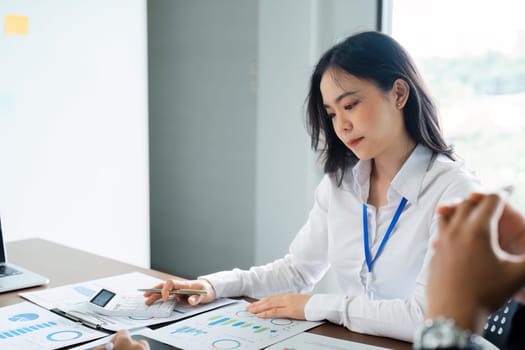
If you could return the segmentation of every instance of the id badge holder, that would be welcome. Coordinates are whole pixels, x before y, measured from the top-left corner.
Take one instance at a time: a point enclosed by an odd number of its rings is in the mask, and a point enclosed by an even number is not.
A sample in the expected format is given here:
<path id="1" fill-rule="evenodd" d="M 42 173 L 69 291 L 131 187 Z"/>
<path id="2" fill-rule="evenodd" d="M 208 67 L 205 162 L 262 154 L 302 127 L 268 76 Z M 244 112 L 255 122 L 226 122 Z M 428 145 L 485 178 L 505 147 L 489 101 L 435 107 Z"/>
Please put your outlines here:
<path id="1" fill-rule="evenodd" d="M 373 276 L 372 272 L 368 272 L 366 275 L 365 286 L 365 292 L 369 299 L 373 300 L 374 298 L 374 291 L 372 285 L 373 280 Z"/>

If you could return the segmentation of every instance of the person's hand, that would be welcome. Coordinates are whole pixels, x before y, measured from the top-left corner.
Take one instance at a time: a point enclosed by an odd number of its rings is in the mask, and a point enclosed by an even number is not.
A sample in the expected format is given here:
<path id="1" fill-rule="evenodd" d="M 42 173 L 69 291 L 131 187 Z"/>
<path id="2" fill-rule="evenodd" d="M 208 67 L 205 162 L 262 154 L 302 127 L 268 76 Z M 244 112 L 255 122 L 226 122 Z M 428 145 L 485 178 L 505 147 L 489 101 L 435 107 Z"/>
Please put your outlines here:
<path id="1" fill-rule="evenodd" d="M 305 318 L 304 309 L 306 304 L 311 297 L 311 295 L 301 294 L 282 294 L 264 298 L 249 305 L 246 309 L 250 312 L 261 318 L 273 318 L 277 317 L 290 318 L 300 320 L 304 320 Z"/>
<path id="2" fill-rule="evenodd" d="M 513 255 L 518 255 L 525 254 L 525 217 L 517 210 L 507 203 L 504 208 L 498 223 L 498 240 L 499 246 L 503 251 Z M 437 212 L 443 218 L 448 219 L 455 211 L 458 205 L 446 205 L 438 207 Z M 486 195 L 479 193 L 473 193 L 469 196 L 469 200 L 476 204 L 480 202 Z"/>
<path id="3" fill-rule="evenodd" d="M 505 205 L 498 227 L 498 238 L 499 246 L 506 252 L 510 254 L 517 255 L 525 254 L 525 218 L 515 209 L 509 205 Z"/>
<path id="4" fill-rule="evenodd" d="M 501 255 L 502 252 L 509 254 L 506 258 L 516 258 L 516 255 L 525 255 L 525 217 L 517 210 L 507 203 L 506 203 L 498 223 L 497 238 L 498 246 L 493 248 Z M 449 218 L 455 211 L 458 205 L 446 205 L 438 208 L 438 212 L 442 218 Z M 523 286 L 521 290 L 512 297 L 519 302 L 525 304 L 525 286 Z M 480 193 L 473 193 L 469 196 L 469 200 L 476 204 L 486 196 Z"/>
<path id="5" fill-rule="evenodd" d="M 130 336 L 127 330 L 119 330 L 111 339 L 110 343 L 113 343 L 113 350 L 149 350 L 150 348 L 148 343 L 144 340 L 134 341 Z M 105 346 L 99 346 L 93 350 L 105 350 L 108 348 Z"/>
<path id="6" fill-rule="evenodd" d="M 435 245 L 436 250 L 431 262 L 429 272 L 429 280 L 427 288 L 428 302 L 427 318 L 434 318 L 441 316 L 453 319 L 460 327 L 475 331 L 480 329 L 488 313 L 493 312 L 525 283 L 525 259 L 520 262 L 507 260 L 497 255 L 491 240 L 491 234 L 496 235 L 500 217 L 504 210 L 503 200 L 497 195 L 478 195 L 474 199 L 471 197 L 440 217 L 439 237 Z M 441 208 L 437 212 L 442 214 Z"/>
<path id="7" fill-rule="evenodd" d="M 525 304 L 525 287 L 522 287 L 521 290 L 516 293 L 513 297 L 513 299 L 517 301 L 522 304 Z"/>
<path id="8" fill-rule="evenodd" d="M 206 290 L 207 294 L 201 295 L 193 295 L 187 296 L 177 295 L 173 296 L 178 300 L 183 297 L 187 297 L 188 303 L 191 305 L 195 305 L 208 303 L 216 299 L 215 291 L 212 285 L 206 280 L 174 280 L 170 279 L 163 283 L 159 284 L 153 287 L 161 289 L 161 294 L 157 293 L 145 292 L 144 295 L 147 298 L 145 302 L 149 306 L 157 300 L 162 298 L 166 302 L 170 296 L 169 293 L 170 290 L 181 289 L 201 289 Z"/>

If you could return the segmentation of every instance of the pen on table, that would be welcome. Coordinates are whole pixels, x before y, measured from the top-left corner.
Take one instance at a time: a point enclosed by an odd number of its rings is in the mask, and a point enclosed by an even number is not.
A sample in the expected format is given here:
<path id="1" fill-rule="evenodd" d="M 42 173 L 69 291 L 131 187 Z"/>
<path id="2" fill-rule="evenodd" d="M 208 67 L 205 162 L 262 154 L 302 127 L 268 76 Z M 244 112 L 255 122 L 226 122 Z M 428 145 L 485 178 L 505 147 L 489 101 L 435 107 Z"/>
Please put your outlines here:
<path id="1" fill-rule="evenodd" d="M 179 294 L 190 295 L 203 295 L 207 294 L 206 290 L 194 289 L 179 289 L 175 290 L 171 290 L 169 291 L 169 295 Z M 144 292 L 157 293 L 161 294 L 161 289 L 151 288 L 147 289 L 138 289 L 138 291 Z"/>
<path id="2" fill-rule="evenodd" d="M 99 323 L 95 320 L 96 321 L 91 321 L 85 317 L 80 317 L 73 314 L 74 311 L 69 312 L 65 312 L 57 308 L 52 308 L 54 309 L 50 309 L 50 311 L 64 317 L 69 319 L 75 322 L 78 322 L 89 327 L 96 329 L 101 329 L 101 327 Z"/>

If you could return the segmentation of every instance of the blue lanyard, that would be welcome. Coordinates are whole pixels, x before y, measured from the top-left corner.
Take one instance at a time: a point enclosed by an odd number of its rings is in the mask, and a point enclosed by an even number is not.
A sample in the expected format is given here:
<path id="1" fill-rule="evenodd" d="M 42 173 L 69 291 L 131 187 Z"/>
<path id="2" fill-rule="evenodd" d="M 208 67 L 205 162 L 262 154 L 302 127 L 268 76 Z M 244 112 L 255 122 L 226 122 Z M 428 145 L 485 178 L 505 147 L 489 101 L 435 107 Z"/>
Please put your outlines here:
<path id="1" fill-rule="evenodd" d="M 363 218 L 364 240 L 364 249 L 367 267 L 368 267 L 368 272 L 371 273 L 373 265 L 382 252 L 401 214 L 402 213 L 407 202 L 407 199 L 403 197 L 398 207 L 383 239 L 378 249 L 374 258 L 372 260 L 369 245 L 368 221 L 367 216 L 367 205 L 363 202 Z"/>

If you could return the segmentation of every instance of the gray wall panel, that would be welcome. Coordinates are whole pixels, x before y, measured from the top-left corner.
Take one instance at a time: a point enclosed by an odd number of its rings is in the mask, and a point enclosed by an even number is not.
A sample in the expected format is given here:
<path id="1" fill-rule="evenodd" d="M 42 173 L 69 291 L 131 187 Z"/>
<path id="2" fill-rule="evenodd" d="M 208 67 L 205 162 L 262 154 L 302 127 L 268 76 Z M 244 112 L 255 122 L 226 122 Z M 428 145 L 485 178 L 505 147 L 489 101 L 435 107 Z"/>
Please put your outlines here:
<path id="1" fill-rule="evenodd" d="M 253 1 L 231 0 L 218 2 L 205 0 L 183 1 L 150 0 L 148 4 L 150 137 L 151 235 L 151 267 L 183 276 L 191 277 L 221 269 L 229 269 L 233 266 L 248 267 L 253 264 L 254 234 L 254 172 L 256 100 L 254 88 L 257 36 L 257 3 Z"/>

